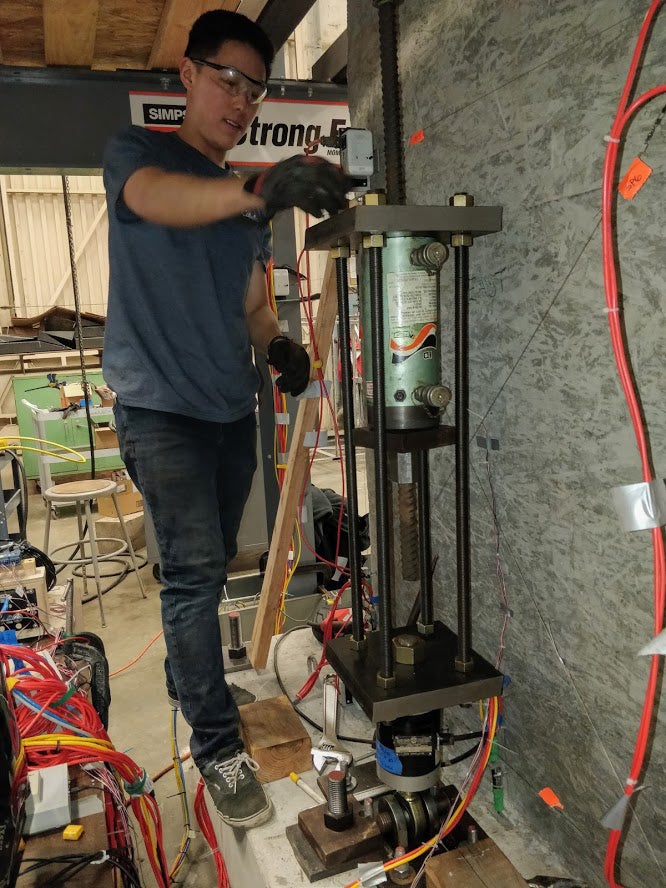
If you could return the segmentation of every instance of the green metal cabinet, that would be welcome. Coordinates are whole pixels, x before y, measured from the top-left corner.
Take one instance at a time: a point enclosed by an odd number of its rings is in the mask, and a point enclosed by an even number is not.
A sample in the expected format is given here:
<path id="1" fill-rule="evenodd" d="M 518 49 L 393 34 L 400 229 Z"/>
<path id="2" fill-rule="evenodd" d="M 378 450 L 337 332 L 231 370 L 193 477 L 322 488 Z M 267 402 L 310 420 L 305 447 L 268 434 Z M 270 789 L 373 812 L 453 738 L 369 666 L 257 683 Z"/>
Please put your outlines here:
<path id="1" fill-rule="evenodd" d="M 47 385 L 46 371 L 28 375 L 14 376 L 13 387 L 16 405 L 19 433 L 25 436 L 35 436 L 31 411 L 22 402 L 24 398 L 39 407 L 46 409 L 60 407 L 60 391 L 55 388 L 39 388 L 33 391 L 28 390 Z M 85 411 L 82 409 L 75 414 L 59 422 L 47 422 L 48 438 L 54 442 L 76 449 L 89 450 L 89 439 Z M 51 464 L 50 468 L 52 476 L 78 473 L 85 474 L 90 472 L 90 461 L 75 464 L 67 462 Z M 39 478 L 38 454 L 23 450 L 23 460 L 27 477 L 31 479 Z M 96 469 L 103 470 L 122 468 L 123 464 L 119 455 L 96 458 Z M 81 383 L 81 376 L 80 372 L 57 372 L 57 380 L 67 383 Z M 99 386 L 104 384 L 101 371 L 89 371 L 86 375 L 91 384 Z M 97 406 L 101 402 L 95 394 L 92 402 Z M 109 422 L 104 418 L 101 422 Z"/>

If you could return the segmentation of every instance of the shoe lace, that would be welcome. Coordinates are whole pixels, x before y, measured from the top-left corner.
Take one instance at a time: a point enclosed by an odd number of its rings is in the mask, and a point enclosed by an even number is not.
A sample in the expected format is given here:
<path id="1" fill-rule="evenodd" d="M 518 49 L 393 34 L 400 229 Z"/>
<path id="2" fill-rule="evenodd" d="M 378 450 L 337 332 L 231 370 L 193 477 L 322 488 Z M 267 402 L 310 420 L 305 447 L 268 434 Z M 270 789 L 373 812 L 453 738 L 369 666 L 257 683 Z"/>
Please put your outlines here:
<path id="1" fill-rule="evenodd" d="M 215 765 L 215 770 L 219 772 L 229 787 L 236 793 L 237 785 L 237 781 L 245 779 L 245 775 L 242 770 L 243 765 L 247 766 L 249 770 L 255 772 L 259 770 L 259 764 L 244 751 L 240 751 L 232 758 Z"/>

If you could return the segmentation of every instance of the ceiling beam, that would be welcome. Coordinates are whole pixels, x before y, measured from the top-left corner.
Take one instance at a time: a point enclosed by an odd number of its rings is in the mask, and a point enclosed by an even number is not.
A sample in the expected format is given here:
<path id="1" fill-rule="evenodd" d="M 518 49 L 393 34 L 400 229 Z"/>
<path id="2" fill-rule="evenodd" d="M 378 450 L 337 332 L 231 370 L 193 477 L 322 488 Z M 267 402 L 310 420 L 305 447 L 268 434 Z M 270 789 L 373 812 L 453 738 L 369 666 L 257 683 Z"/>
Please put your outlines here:
<path id="1" fill-rule="evenodd" d="M 312 80 L 320 82 L 331 81 L 337 83 L 347 83 L 348 41 L 348 33 L 345 29 L 333 43 L 312 66 Z"/>
<path id="2" fill-rule="evenodd" d="M 253 21 L 256 21 L 267 3 L 267 0 L 240 0 L 237 10 L 237 12 L 246 16 Z"/>
<path id="3" fill-rule="evenodd" d="M 93 62 L 99 4 L 99 0 L 43 0 L 44 42 L 45 61 L 47 65 L 90 67 Z"/>
<path id="4" fill-rule="evenodd" d="M 147 69 L 177 69 L 186 46 L 189 32 L 195 20 L 205 12 L 217 9 L 236 10 L 240 0 L 179 0 L 166 0 L 148 62 Z"/>
<path id="5" fill-rule="evenodd" d="M 281 48 L 295 29 L 315 4 L 316 0 L 268 0 L 257 21 L 267 34 L 274 46 L 276 51 Z"/>

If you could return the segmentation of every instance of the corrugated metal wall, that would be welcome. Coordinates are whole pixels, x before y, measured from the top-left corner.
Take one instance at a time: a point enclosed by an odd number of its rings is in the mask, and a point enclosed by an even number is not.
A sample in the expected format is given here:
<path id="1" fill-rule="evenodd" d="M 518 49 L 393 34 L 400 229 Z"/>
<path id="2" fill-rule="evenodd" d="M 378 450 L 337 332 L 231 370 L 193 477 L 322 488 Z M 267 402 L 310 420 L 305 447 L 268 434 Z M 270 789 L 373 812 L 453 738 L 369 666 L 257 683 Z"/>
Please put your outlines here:
<path id="1" fill-rule="evenodd" d="M 0 188 L 7 239 L 7 247 L 11 277 L 15 315 L 23 317 L 36 315 L 57 304 L 74 307 L 67 237 L 62 181 L 60 176 L 28 176 L 12 175 L 0 177 Z M 107 227 L 104 191 L 101 177 L 71 176 L 68 181 L 71 196 L 73 231 L 82 310 L 105 314 L 108 282 Z"/>

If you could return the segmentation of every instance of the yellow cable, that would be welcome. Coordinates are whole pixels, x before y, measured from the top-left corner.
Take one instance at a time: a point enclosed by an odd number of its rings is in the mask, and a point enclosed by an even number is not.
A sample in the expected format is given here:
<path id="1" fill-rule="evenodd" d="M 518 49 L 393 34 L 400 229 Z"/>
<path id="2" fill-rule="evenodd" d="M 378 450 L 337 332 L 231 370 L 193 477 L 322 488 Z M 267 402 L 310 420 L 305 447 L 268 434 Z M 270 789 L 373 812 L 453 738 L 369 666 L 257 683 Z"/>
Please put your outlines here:
<path id="1" fill-rule="evenodd" d="M 85 463 L 86 459 L 82 454 L 71 448 L 61 444 L 45 439 L 19 435 L 12 435 L 5 438 L 0 438 L 0 450 L 11 449 L 19 449 L 27 451 L 39 453 L 49 456 L 57 456 L 64 461 L 75 463 Z M 14 444 L 10 444 L 10 441 L 30 441 L 49 445 L 59 449 L 55 451 L 50 451 L 22 445 L 21 443 Z M 61 457 L 61 452 L 66 452 L 74 455 L 75 459 L 62 455 Z"/>

